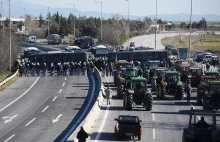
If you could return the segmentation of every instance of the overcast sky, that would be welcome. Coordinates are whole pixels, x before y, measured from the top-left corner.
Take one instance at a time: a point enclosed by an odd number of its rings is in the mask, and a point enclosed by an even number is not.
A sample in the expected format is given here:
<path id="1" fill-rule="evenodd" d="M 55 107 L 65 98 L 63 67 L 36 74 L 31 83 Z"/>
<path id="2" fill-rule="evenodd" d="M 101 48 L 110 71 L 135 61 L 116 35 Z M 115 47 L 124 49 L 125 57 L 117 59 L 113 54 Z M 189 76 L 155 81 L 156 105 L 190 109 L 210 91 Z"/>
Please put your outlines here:
<path id="1" fill-rule="evenodd" d="M 19 1 L 23 3 L 24 2 L 32 3 L 57 8 L 63 8 L 68 7 L 68 8 L 72 7 L 68 4 L 74 4 L 76 5 L 76 9 L 83 11 L 100 11 L 100 4 L 98 4 L 94 3 L 94 0 L 11 0 L 12 2 L 14 1 L 18 2 Z M 191 0 L 157 0 L 158 2 L 158 14 L 169 14 L 186 13 L 190 13 L 190 4 Z M 193 14 L 197 14 L 201 15 L 206 14 L 213 14 L 220 15 L 220 0 L 193 0 Z M 155 11 L 156 0 L 130 0 L 130 14 L 133 15 L 141 16 L 155 14 L 156 9 Z M 103 12 L 112 14 L 117 13 L 126 14 L 128 10 L 128 3 L 124 0 L 100 0 L 103 2 Z"/>

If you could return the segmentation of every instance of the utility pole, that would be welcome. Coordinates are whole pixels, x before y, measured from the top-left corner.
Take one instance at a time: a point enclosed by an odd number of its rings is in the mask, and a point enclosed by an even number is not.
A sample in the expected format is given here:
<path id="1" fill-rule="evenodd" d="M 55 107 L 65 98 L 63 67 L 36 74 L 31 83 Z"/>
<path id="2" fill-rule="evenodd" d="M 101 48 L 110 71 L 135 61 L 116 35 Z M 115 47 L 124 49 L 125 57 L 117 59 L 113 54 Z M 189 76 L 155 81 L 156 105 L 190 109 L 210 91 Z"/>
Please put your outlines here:
<path id="1" fill-rule="evenodd" d="M 191 1 L 191 7 L 190 20 L 190 28 L 189 41 L 189 48 L 188 59 L 190 63 L 190 59 L 191 45 L 191 39 L 192 25 L 192 0 Z"/>
<path id="2" fill-rule="evenodd" d="M 74 39 L 75 37 L 75 24 L 76 20 L 75 9 L 75 4 L 68 4 L 70 5 L 74 5 Z"/>
<path id="3" fill-rule="evenodd" d="M 3 1 L 1 1 L 1 33 L 3 30 Z"/>
<path id="4" fill-rule="evenodd" d="M 50 22 L 50 17 L 49 6 L 48 8 L 48 37 L 50 33 L 50 25 L 49 24 L 50 24 L 49 20 Z"/>
<path id="5" fill-rule="evenodd" d="M 155 28 L 155 51 L 156 49 L 156 44 L 157 40 L 156 42 L 157 38 L 157 0 L 156 1 L 156 15 Z"/>
<path id="6" fill-rule="evenodd" d="M 129 18 L 130 12 L 130 1 L 128 0 L 124 0 L 128 2 L 128 25 L 127 23 L 128 27 L 128 48 L 130 45 L 129 46 L 130 43 L 130 22 Z"/>
<path id="7" fill-rule="evenodd" d="M 98 2 L 94 1 L 96 3 L 100 3 L 101 5 L 101 30 L 100 32 L 101 38 L 100 37 L 101 43 L 102 45 L 102 2 Z"/>
<path id="8" fill-rule="evenodd" d="M 12 68 L 11 61 L 11 0 L 9 0 L 9 45 L 10 55 L 9 59 L 10 57 L 10 62 L 9 60 L 10 64 L 10 72 Z"/>

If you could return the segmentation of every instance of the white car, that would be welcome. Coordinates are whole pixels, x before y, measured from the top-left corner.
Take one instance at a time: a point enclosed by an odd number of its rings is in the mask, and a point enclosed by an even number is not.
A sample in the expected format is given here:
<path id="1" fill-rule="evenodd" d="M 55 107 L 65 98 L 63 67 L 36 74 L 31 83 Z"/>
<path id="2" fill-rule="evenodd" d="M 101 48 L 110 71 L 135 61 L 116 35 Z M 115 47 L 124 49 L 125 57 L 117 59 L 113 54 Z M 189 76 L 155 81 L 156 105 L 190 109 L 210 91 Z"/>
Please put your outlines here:
<path id="1" fill-rule="evenodd" d="M 36 43 L 37 41 L 37 40 L 36 36 L 29 36 L 28 38 L 28 42 L 31 43 Z"/>

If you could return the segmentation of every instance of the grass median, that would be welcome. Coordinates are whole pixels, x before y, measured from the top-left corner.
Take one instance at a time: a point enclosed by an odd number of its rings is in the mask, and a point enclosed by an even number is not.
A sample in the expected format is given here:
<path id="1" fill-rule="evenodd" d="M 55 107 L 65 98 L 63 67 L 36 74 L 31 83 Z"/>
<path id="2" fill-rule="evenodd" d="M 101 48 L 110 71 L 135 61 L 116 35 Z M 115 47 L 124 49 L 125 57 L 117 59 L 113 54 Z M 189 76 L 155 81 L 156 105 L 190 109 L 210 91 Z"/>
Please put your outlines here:
<path id="1" fill-rule="evenodd" d="M 203 35 L 192 35 L 191 41 L 192 45 L 192 51 L 196 50 L 203 51 L 208 51 L 214 53 L 219 57 L 220 57 L 220 35 L 209 35 L 205 34 Z M 161 42 L 162 42 L 163 45 L 170 44 L 177 48 L 182 47 L 189 47 L 189 36 L 182 35 L 182 40 L 179 39 L 181 39 L 180 36 L 169 37 L 163 38 Z M 204 40 L 201 40 L 202 39 Z"/>

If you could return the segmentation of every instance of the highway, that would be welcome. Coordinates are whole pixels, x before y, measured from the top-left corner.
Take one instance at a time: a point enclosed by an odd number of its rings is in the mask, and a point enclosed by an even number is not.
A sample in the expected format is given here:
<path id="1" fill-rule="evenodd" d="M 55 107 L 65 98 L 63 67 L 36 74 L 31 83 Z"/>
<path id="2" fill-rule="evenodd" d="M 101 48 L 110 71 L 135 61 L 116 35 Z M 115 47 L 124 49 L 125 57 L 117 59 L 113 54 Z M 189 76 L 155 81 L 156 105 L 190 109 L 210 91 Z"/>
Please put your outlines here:
<path id="1" fill-rule="evenodd" d="M 67 128 L 69 124 L 73 123 L 77 120 L 73 117 L 79 118 L 83 109 L 90 99 L 94 100 L 93 99 L 94 96 L 86 97 L 89 92 L 91 95 L 91 90 L 94 85 L 89 85 L 94 78 L 85 76 L 60 76 L 58 77 L 24 77 L 20 78 L 14 83 L 6 89 L 0 93 L 0 136 L 0 141 L 3 142 L 16 142 L 20 142 L 35 141 L 44 142 L 53 141 Z"/>

